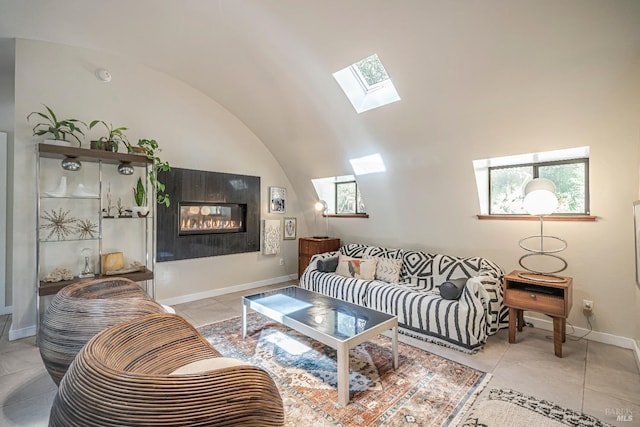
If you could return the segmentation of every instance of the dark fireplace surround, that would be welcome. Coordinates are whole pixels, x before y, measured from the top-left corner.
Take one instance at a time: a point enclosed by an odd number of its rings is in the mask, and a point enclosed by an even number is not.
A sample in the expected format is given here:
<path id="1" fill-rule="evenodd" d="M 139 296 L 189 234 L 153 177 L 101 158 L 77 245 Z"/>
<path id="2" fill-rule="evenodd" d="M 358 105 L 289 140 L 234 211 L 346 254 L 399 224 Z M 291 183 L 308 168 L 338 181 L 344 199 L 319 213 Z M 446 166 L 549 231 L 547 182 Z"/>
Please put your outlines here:
<path id="1" fill-rule="evenodd" d="M 170 195 L 171 207 L 157 206 L 157 251 L 156 258 L 158 262 L 259 251 L 260 237 L 260 177 L 175 168 L 168 171 L 159 173 L 158 180 L 166 185 L 166 192 Z"/>

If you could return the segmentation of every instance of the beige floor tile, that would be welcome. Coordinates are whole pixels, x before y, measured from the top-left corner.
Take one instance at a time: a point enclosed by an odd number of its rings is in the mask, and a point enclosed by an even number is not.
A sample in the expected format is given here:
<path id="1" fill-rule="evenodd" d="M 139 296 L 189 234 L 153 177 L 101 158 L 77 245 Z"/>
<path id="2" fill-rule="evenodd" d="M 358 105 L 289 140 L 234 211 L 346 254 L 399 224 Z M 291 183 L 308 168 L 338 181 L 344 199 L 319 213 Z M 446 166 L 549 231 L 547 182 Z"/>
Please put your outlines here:
<path id="1" fill-rule="evenodd" d="M 593 416 L 608 424 L 624 427 L 640 427 L 640 405 L 635 404 L 603 393 L 585 389 L 584 394 L 583 412 Z"/>
<path id="2" fill-rule="evenodd" d="M 48 425 L 50 410 L 52 404 L 55 396 L 55 390 L 43 395 L 31 398 L 3 407 L 0 413 L 0 425 L 4 427 L 12 427 L 16 426 L 25 427 L 44 427 Z"/>
<path id="3" fill-rule="evenodd" d="M 0 389 L 0 402 L 5 406 L 53 392 L 58 389 L 43 366 L 41 365 L 31 369 L 23 370 L 7 375 L 3 375 L 0 379 L 2 386 Z"/>
<path id="4" fill-rule="evenodd" d="M 513 389 L 532 396 L 542 399 L 550 400 L 560 405 L 576 410 L 581 410 L 585 368 L 584 355 L 564 358 L 556 358 L 552 351 L 523 345 L 512 345 L 494 371 L 494 375 L 489 384 L 489 387 Z"/>
<path id="5" fill-rule="evenodd" d="M 4 352 L 0 358 L 0 374 L 4 375 L 14 373 L 23 370 L 43 366 L 42 361 L 38 347 L 31 345 L 22 347 L 12 346 L 10 351 Z"/>
<path id="6" fill-rule="evenodd" d="M 585 382 L 585 389 L 591 390 L 631 402 L 640 406 L 640 375 L 631 373 L 606 366 L 594 365 L 596 366 L 590 366 L 586 373 Z"/>
<path id="7" fill-rule="evenodd" d="M 190 323 L 196 327 L 200 327 L 208 324 L 238 316 L 241 314 L 240 305 L 235 308 L 228 305 L 217 302 L 212 302 L 208 305 L 194 308 L 185 308 L 183 311 Z"/>
<path id="8" fill-rule="evenodd" d="M 626 372 L 633 374 L 640 374 L 633 352 L 629 349 L 620 348 L 597 342 L 589 342 L 587 356 L 587 363 L 591 366 L 599 366 Z"/>

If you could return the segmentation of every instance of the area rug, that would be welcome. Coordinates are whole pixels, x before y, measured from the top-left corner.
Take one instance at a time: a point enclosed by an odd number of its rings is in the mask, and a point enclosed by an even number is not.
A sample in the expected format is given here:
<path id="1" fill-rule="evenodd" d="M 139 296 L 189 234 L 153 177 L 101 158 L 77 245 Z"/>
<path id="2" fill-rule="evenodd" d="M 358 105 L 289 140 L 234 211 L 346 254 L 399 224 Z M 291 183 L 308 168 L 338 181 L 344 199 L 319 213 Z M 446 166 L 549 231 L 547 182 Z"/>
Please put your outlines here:
<path id="1" fill-rule="evenodd" d="M 395 371 L 392 366 L 391 338 L 381 335 L 350 350 L 350 404 L 342 408 L 337 403 L 337 367 L 335 350 L 256 313 L 248 315 L 248 334 L 244 341 L 241 337 L 241 319 L 235 318 L 199 328 L 199 332 L 223 355 L 244 360 L 263 368 L 274 378 L 284 402 L 286 426 L 441 426 L 456 425 L 467 408 L 473 403 L 488 381 L 490 375 L 399 342 L 399 367 Z"/>
<path id="2" fill-rule="evenodd" d="M 529 427 L 533 426 L 540 427 L 560 427 L 569 426 L 592 427 L 604 427 L 609 425 L 591 416 L 565 408 L 548 401 L 542 400 L 508 389 L 491 389 L 486 400 L 478 403 L 461 426 L 466 427 Z"/>

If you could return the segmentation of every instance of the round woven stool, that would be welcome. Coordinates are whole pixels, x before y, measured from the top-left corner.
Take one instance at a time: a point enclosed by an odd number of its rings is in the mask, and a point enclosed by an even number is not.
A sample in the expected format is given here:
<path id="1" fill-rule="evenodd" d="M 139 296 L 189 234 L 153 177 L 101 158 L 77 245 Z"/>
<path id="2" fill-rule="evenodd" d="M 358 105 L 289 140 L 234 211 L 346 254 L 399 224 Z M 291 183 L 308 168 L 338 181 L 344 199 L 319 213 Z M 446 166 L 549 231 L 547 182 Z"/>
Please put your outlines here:
<path id="1" fill-rule="evenodd" d="M 43 315 L 37 338 L 37 342 L 44 365 L 55 383 L 59 383 L 76 355 L 89 340 L 100 331 L 121 322 L 145 315 L 164 312 L 162 306 L 151 299 L 141 287 L 131 280 L 124 278 L 108 278 L 75 283 L 67 286 L 57 293 Z"/>

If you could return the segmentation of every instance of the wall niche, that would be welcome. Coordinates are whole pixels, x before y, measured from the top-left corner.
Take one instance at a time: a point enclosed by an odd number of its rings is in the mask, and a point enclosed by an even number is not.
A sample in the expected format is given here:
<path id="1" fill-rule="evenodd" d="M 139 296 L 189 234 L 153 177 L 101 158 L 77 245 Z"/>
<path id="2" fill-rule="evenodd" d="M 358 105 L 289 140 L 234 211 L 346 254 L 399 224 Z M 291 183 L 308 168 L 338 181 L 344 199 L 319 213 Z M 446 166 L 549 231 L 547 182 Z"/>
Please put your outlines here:
<path id="1" fill-rule="evenodd" d="M 158 180 L 166 185 L 166 192 L 170 195 L 171 207 L 157 206 L 157 251 L 156 258 L 158 262 L 260 251 L 260 177 L 176 168 L 169 171 L 159 173 Z"/>

